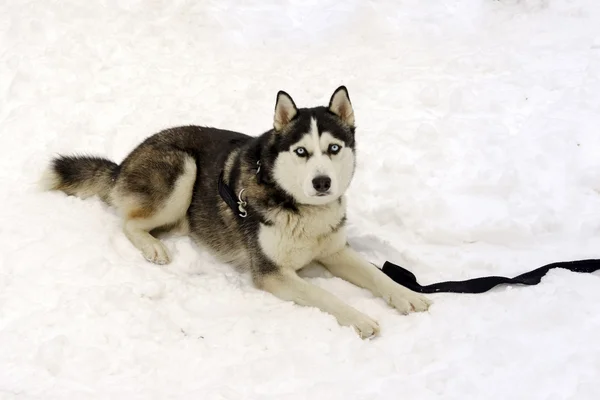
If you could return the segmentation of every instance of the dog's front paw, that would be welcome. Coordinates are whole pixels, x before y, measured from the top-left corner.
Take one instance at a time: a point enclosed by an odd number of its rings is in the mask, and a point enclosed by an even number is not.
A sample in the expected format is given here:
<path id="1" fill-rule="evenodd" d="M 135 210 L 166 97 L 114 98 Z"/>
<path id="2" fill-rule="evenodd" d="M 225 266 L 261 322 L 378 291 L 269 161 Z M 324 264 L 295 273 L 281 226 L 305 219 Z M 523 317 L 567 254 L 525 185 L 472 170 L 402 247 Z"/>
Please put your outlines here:
<path id="1" fill-rule="evenodd" d="M 422 312 L 427 310 L 432 303 L 429 299 L 417 293 L 407 290 L 394 290 L 384 297 L 387 302 L 401 313 L 403 314 L 407 314 L 411 312 Z"/>
<path id="2" fill-rule="evenodd" d="M 339 321 L 342 325 L 349 326 L 353 327 L 362 339 L 366 339 L 370 338 L 379 334 L 380 330 L 379 324 L 374 320 L 367 316 L 359 312 L 353 314 L 343 318 Z"/>

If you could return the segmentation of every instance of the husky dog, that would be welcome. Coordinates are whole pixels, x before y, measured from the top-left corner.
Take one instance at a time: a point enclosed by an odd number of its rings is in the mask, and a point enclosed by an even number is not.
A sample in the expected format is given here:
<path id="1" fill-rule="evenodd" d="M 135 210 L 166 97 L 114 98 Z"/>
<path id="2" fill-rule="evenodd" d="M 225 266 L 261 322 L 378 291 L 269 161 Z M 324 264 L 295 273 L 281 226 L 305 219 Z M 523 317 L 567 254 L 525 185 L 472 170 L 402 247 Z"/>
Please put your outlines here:
<path id="1" fill-rule="evenodd" d="M 147 260 L 159 264 L 170 263 L 169 251 L 155 235 L 157 230 L 183 229 L 200 245 L 207 248 L 219 259 L 250 270 L 255 286 L 284 300 L 318 308 L 333 315 L 341 325 L 354 327 L 362 338 L 374 337 L 380 330 L 377 322 L 323 289 L 309 283 L 297 275 L 297 271 L 313 262 L 321 264 L 333 274 L 381 297 L 402 314 L 428 310 L 430 300 L 397 284 L 348 246 L 345 229 L 346 217 L 345 193 L 353 177 L 355 168 L 355 117 L 347 89 L 342 85 L 333 93 L 328 106 L 297 108 L 292 98 L 281 90 L 277 95 L 272 129 L 257 137 L 215 128 L 186 126 L 164 130 L 149 137 L 130 153 L 120 165 L 103 158 L 84 156 L 60 156 L 53 159 L 45 175 L 45 188 L 84 198 L 96 195 L 117 209 L 123 218 L 123 232 Z"/>

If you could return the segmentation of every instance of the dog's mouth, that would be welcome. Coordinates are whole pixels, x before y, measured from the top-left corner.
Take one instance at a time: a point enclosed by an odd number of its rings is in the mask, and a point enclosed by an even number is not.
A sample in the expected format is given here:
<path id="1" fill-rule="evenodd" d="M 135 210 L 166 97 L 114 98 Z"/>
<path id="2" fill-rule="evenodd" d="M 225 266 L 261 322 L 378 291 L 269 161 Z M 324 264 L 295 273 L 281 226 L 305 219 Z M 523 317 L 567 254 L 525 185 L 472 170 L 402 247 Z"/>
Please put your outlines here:
<path id="1" fill-rule="evenodd" d="M 330 203 L 330 202 L 335 200 L 336 198 L 335 193 L 331 191 L 327 191 L 329 192 L 313 193 L 309 194 L 306 199 L 307 204 L 321 205 Z"/>

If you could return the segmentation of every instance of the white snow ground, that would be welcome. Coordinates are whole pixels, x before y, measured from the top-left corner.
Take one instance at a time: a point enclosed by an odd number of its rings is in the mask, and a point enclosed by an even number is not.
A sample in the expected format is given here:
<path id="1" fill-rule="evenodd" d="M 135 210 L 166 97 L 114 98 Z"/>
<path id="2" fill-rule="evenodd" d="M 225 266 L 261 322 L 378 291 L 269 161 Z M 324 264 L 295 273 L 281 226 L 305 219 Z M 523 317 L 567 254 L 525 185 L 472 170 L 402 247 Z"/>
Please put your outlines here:
<path id="1" fill-rule="evenodd" d="M 55 193 L 37 193 L 34 184 L 49 157 L 56 152 L 95 152 L 120 161 L 141 139 L 165 127 L 190 123 L 216 126 L 258 134 L 270 127 L 276 91 L 286 89 L 301 106 L 325 103 L 339 83 L 348 86 L 358 122 L 359 171 L 350 191 L 350 241 L 373 261 L 393 260 L 413 270 L 423 283 L 496 274 L 513 275 L 553 261 L 600 257 L 600 4 L 594 0 L 317 1 L 21 1 L 0 4 L 0 321 L 0 399 L 43 399 L 596 399 L 600 398 L 600 277 L 553 270 L 538 287 L 501 288 L 479 295 L 437 294 L 430 312 L 402 317 L 368 293 L 337 279 L 311 278 L 381 322 L 381 337 L 365 342 L 324 313 L 282 302 L 253 288 L 248 280 L 196 249 L 187 237 L 167 240 L 176 260 L 165 268 L 146 263 L 121 232 L 118 218 L 97 199 L 84 201 Z"/>

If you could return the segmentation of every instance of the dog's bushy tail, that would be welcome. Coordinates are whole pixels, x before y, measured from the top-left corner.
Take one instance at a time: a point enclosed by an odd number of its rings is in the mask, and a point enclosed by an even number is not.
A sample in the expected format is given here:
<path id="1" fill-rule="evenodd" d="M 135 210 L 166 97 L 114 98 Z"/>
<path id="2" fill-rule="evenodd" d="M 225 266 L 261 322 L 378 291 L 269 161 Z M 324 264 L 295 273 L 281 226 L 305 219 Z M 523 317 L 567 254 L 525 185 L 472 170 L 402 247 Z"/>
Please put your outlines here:
<path id="1" fill-rule="evenodd" d="M 69 195 L 73 195 L 82 198 L 98 195 L 106 203 L 110 204 L 110 195 L 115 183 L 119 170 L 119 166 L 115 163 L 109 160 L 103 158 L 91 156 L 63 156 L 61 155 L 51 160 L 49 167 L 45 172 L 40 182 L 43 189 L 48 190 L 59 190 Z"/>

